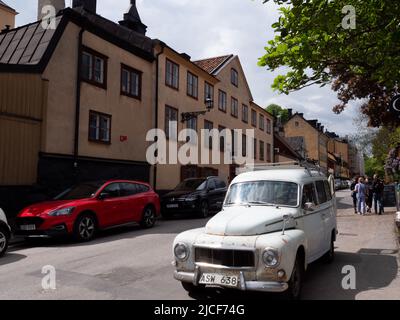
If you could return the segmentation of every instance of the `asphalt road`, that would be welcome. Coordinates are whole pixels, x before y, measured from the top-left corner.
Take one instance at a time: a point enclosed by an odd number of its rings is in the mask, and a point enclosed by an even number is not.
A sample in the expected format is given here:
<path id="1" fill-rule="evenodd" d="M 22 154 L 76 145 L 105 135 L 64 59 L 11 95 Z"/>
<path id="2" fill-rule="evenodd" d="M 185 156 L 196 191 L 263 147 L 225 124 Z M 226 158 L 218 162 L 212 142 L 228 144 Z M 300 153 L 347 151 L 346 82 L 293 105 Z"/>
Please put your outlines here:
<path id="1" fill-rule="evenodd" d="M 149 299 L 153 300 L 164 299 L 180 300 L 197 298 L 201 299 L 227 297 L 220 293 L 216 293 L 209 296 L 189 297 L 177 281 L 173 280 L 172 253 L 171 245 L 175 236 L 182 231 L 203 226 L 206 220 L 177 219 L 170 221 L 160 221 L 153 230 L 142 230 L 137 227 L 125 227 L 103 233 L 94 241 L 88 244 L 78 244 L 65 240 L 17 244 L 11 247 L 8 254 L 0 260 L 0 299 L 51 299 Z M 337 255 L 335 262 L 329 266 L 317 261 L 309 268 L 303 294 L 303 299 L 400 299 L 399 251 L 394 230 L 393 213 L 388 213 L 384 216 L 356 216 L 352 211 L 348 192 L 338 192 L 339 209 L 339 234 L 336 251 Z M 56 272 L 56 290 L 42 290 L 42 268 L 47 265 L 55 266 Z M 353 266 L 356 271 L 356 290 L 342 290 L 342 280 L 345 276 L 342 272 L 343 266 Z M 233 292 L 227 295 L 232 298 L 254 297 Z M 267 295 L 272 298 L 280 298 L 275 295 Z M 256 295 L 264 299 L 266 295 Z"/>

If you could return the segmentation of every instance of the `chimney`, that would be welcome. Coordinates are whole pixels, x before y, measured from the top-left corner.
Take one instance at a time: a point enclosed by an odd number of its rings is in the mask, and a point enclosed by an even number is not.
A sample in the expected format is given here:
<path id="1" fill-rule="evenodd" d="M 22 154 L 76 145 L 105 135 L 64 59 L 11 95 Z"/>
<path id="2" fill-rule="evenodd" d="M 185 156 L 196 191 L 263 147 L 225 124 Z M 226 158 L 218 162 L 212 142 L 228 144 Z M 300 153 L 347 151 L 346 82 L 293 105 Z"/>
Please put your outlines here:
<path id="1" fill-rule="evenodd" d="M 82 8 L 87 11 L 92 13 L 96 13 L 97 9 L 97 0 L 73 0 L 72 7 L 75 8 Z"/>
<path id="2" fill-rule="evenodd" d="M 147 31 L 147 25 L 143 24 L 139 15 L 136 5 L 136 0 L 131 0 L 130 3 L 130 7 L 127 13 L 124 14 L 123 20 L 119 22 L 119 24 L 140 34 L 145 35 Z"/>
<path id="3" fill-rule="evenodd" d="M 289 118 L 292 118 L 293 114 L 293 109 L 288 109 L 288 112 Z"/>
<path id="4" fill-rule="evenodd" d="M 43 17 L 48 15 L 50 11 L 43 7 L 50 6 L 51 6 L 55 9 L 55 13 L 56 15 L 59 11 L 64 9 L 65 7 L 65 0 L 39 0 L 38 3 L 38 14 L 37 18 L 38 20 L 42 20 Z"/>

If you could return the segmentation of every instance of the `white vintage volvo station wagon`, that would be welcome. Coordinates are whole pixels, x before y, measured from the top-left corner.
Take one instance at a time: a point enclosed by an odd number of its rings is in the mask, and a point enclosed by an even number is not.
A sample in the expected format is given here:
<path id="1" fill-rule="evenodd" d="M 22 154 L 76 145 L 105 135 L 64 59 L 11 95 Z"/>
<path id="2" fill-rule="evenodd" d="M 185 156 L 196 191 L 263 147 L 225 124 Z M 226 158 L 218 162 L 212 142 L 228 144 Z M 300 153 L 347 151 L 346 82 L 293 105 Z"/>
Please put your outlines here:
<path id="1" fill-rule="evenodd" d="M 206 287 L 223 288 L 264 292 L 283 292 L 291 299 L 300 299 L 304 273 L 309 264 L 323 257 L 328 263 L 334 259 L 334 244 L 337 235 L 336 202 L 333 179 L 328 179 L 317 167 L 302 163 L 256 167 L 248 169 L 233 180 L 229 188 L 222 211 L 209 221 L 205 228 L 188 231 L 177 236 L 173 246 L 175 271 L 174 278 L 181 282 L 185 290 L 192 293 Z"/>

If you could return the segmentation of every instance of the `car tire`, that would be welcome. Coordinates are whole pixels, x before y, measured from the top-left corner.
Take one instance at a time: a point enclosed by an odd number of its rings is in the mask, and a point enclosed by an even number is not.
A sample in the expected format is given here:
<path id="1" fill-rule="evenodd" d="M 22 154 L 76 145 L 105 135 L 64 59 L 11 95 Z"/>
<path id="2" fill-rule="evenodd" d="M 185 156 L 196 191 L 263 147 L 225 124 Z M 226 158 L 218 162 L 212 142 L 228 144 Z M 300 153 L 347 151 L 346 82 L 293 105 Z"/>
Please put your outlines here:
<path id="1" fill-rule="evenodd" d="M 7 231 L 4 227 L 0 227 L 0 257 L 4 256 L 7 250 L 9 243 L 9 238 L 10 238 L 8 230 Z"/>
<path id="2" fill-rule="evenodd" d="M 204 219 L 208 217 L 210 213 L 209 210 L 209 206 L 207 201 L 202 201 L 200 205 L 199 217 Z"/>
<path id="3" fill-rule="evenodd" d="M 329 264 L 333 262 L 335 258 L 335 245 L 334 238 L 332 235 L 331 240 L 330 249 L 323 257 L 323 261 L 328 264 Z"/>
<path id="4" fill-rule="evenodd" d="M 144 210 L 142 214 L 142 219 L 140 224 L 142 228 L 149 229 L 153 227 L 154 227 L 156 220 L 156 216 L 154 208 L 151 206 L 147 206 Z"/>
<path id="5" fill-rule="evenodd" d="M 288 283 L 289 287 L 287 291 L 285 293 L 285 297 L 289 300 L 300 300 L 301 298 L 302 286 L 303 286 L 304 270 L 303 260 L 297 255 L 293 271 L 290 279 Z"/>
<path id="6" fill-rule="evenodd" d="M 76 241 L 81 242 L 88 242 L 92 240 L 95 236 L 97 232 L 97 221 L 94 215 L 90 214 L 84 214 L 80 216 L 79 216 L 75 223 L 74 228 L 73 234 Z"/>

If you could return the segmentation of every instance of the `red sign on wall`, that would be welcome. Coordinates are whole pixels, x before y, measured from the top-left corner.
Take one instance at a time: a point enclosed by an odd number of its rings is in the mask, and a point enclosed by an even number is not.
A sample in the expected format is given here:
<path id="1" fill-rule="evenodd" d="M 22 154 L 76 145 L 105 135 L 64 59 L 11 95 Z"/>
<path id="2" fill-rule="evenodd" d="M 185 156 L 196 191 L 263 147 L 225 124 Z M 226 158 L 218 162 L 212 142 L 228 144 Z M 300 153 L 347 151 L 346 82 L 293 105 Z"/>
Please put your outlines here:
<path id="1" fill-rule="evenodd" d="M 121 142 L 125 142 L 128 141 L 128 136 L 120 136 L 120 140 Z"/>

